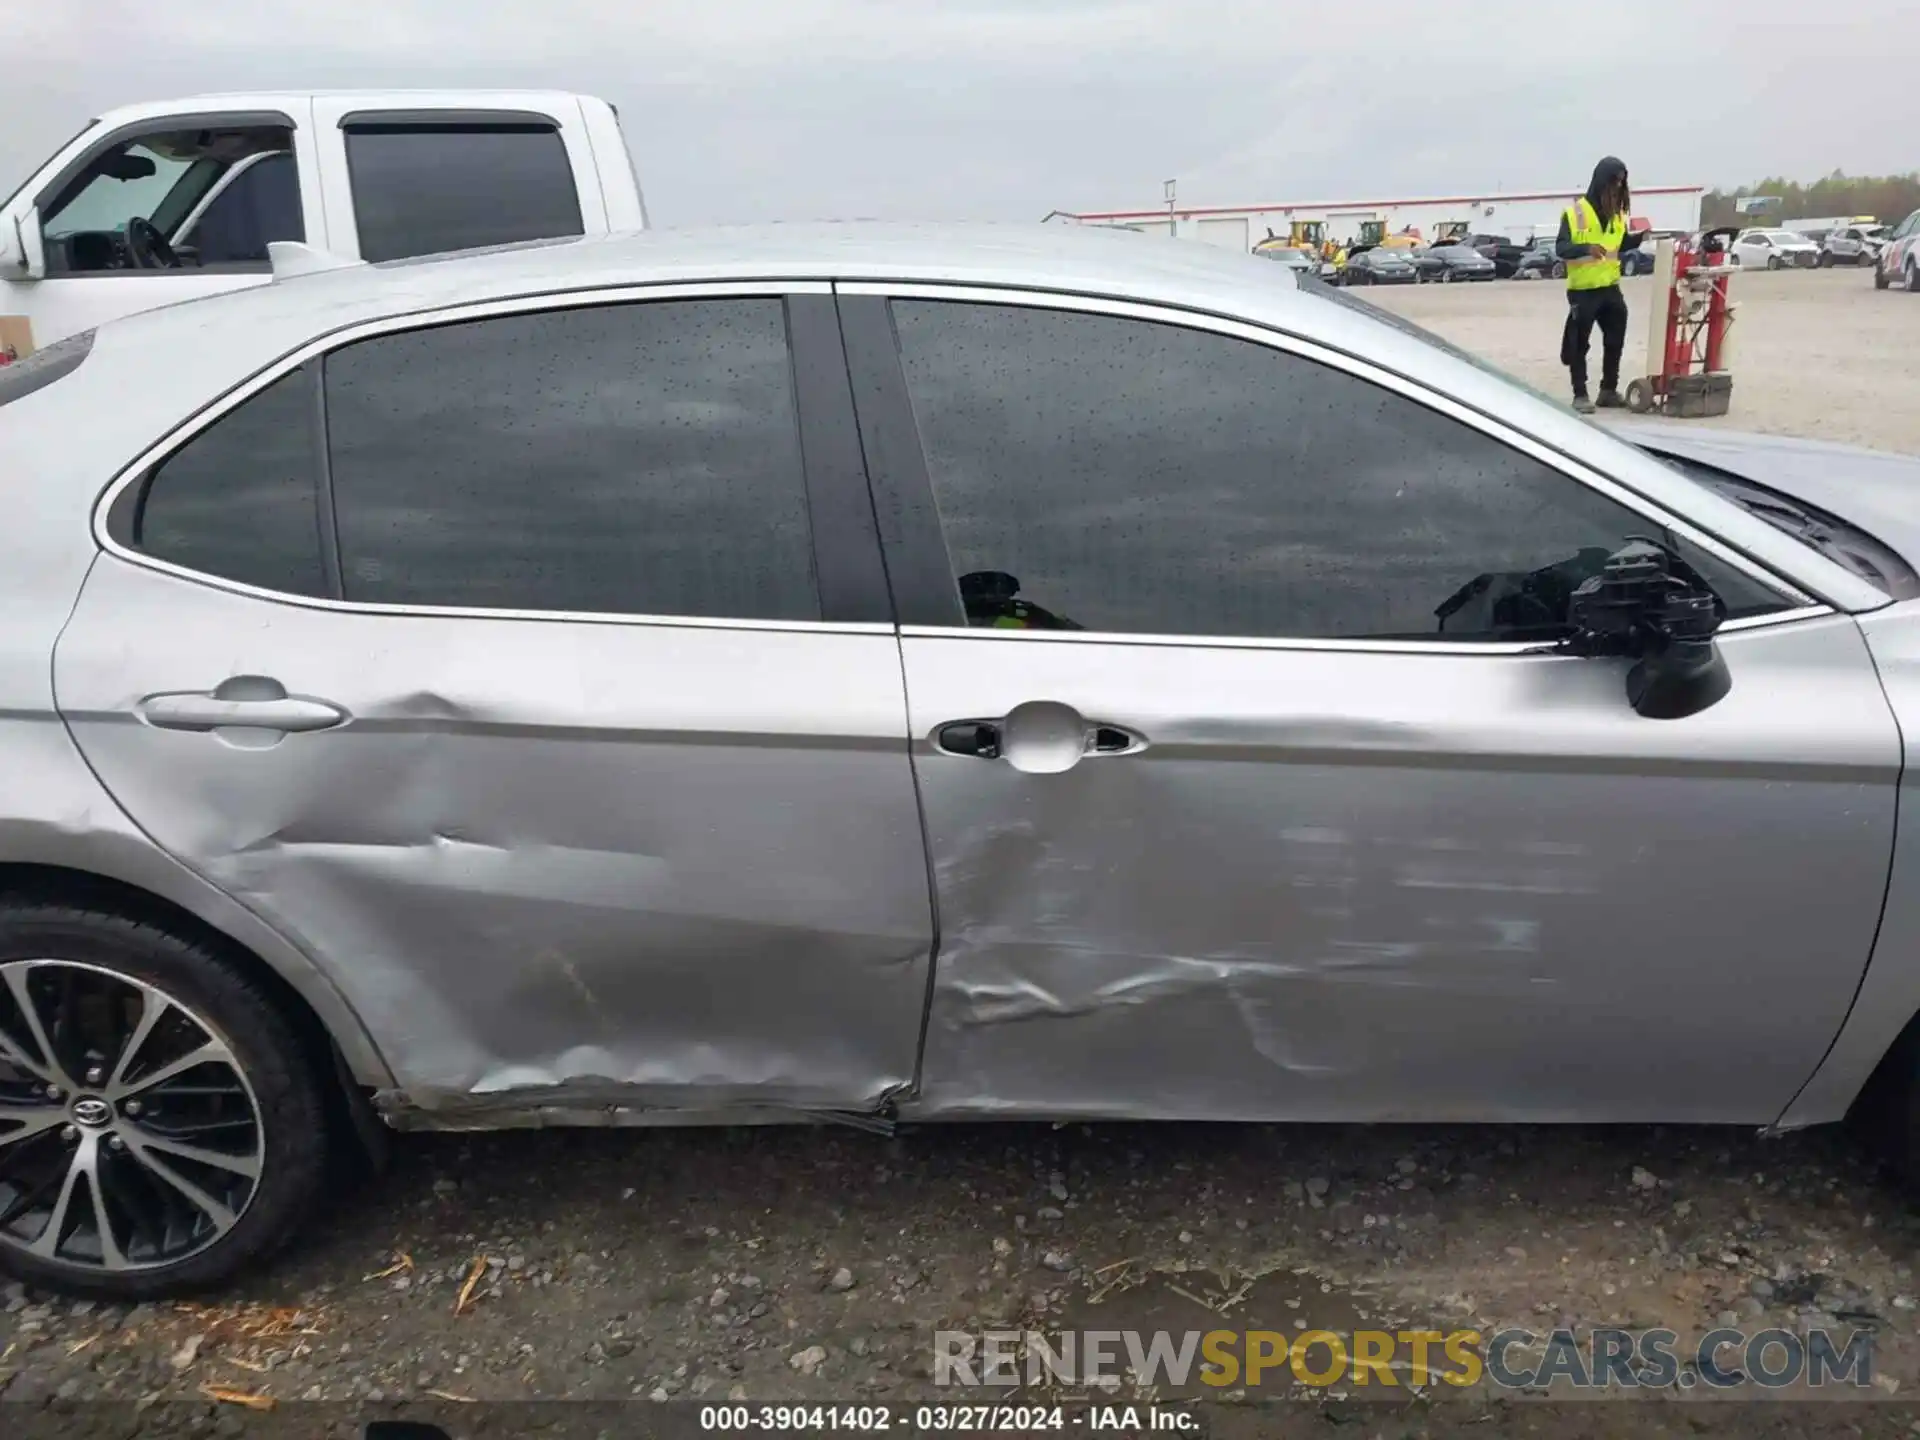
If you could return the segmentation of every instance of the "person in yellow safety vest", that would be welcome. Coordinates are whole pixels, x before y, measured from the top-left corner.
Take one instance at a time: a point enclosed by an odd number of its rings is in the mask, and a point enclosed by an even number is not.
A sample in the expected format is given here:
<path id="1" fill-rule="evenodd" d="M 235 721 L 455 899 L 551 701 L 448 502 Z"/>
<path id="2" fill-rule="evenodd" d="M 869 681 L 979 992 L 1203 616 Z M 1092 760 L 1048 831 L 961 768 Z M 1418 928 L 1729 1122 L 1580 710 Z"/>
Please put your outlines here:
<path id="1" fill-rule="evenodd" d="M 993 628 L 1050 629 L 1078 630 L 1084 627 L 1019 597 L 1020 581 L 1006 572 L 969 572 L 959 577 L 958 585 L 969 625 Z"/>
<path id="2" fill-rule="evenodd" d="M 1589 189 L 1561 215 L 1554 255 L 1565 264 L 1569 309 L 1563 330 L 1561 360 L 1570 370 L 1575 410 L 1592 414 L 1596 403 L 1589 397 L 1587 359 L 1594 326 L 1601 330 L 1603 354 L 1599 406 L 1611 408 L 1624 405 L 1619 390 L 1620 369 L 1628 324 L 1628 310 L 1619 286 L 1621 253 L 1639 248 L 1643 236 L 1629 232 L 1631 200 L 1627 167 L 1617 157 L 1607 156 L 1595 167 Z"/>

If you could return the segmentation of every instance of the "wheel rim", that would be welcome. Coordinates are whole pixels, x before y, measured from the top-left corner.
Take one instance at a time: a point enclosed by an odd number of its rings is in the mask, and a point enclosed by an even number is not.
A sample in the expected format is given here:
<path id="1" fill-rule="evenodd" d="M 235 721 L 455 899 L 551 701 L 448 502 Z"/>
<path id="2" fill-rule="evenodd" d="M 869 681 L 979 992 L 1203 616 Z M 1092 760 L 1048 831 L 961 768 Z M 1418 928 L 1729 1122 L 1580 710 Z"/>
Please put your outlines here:
<path id="1" fill-rule="evenodd" d="M 173 1265 L 220 1242 L 235 1226 L 258 1188 L 266 1137 L 258 1101 L 230 1047 L 206 1021 L 159 988 L 99 967 L 54 959 L 0 962 L 0 1244 L 37 1259 L 105 1273 Z"/>

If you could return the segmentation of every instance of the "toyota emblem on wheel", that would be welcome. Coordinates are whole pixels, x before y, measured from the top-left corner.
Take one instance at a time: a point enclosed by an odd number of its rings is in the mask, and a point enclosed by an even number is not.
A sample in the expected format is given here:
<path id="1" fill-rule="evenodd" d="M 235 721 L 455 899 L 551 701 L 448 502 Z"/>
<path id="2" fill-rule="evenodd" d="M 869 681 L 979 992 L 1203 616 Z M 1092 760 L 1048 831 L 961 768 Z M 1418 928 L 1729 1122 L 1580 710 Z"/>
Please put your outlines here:
<path id="1" fill-rule="evenodd" d="M 113 1119 L 113 1110 L 109 1103 L 96 1097 L 87 1097 L 79 1100 L 72 1106 L 72 1114 L 75 1121 L 84 1126 L 95 1128 L 103 1127 Z"/>

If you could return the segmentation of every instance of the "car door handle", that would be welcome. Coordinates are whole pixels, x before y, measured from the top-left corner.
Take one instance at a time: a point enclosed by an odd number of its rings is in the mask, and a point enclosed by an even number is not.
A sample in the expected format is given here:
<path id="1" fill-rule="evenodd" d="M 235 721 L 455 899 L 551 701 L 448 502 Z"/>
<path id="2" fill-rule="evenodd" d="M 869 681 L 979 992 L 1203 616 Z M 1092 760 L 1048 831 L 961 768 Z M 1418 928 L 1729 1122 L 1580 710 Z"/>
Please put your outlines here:
<path id="1" fill-rule="evenodd" d="M 1098 724 L 1090 729 L 1087 742 L 1087 755 L 1092 756 L 1114 756 L 1134 754 L 1146 748 L 1145 738 L 1122 727 Z"/>
<path id="2" fill-rule="evenodd" d="M 936 735 L 936 746 L 944 753 L 971 758 L 996 759 L 1000 757 L 1000 727 L 998 722 L 976 720 L 955 722 L 940 727 Z"/>
<path id="3" fill-rule="evenodd" d="M 1029 773 L 1059 773 L 1088 758 L 1133 755 L 1147 749 L 1147 739 L 1135 731 L 1103 721 L 1088 721 L 1070 706 L 1050 701 L 1025 702 L 1000 719 L 970 719 L 944 723 L 934 732 L 934 746 L 943 753 L 970 758 L 1005 761 L 1014 768 Z"/>
<path id="4" fill-rule="evenodd" d="M 143 720 L 156 728 L 202 732 L 231 728 L 301 733 L 336 727 L 346 721 L 348 712 L 326 701 L 288 696 L 255 699 L 225 698 L 214 692 L 160 694 L 148 698 L 139 706 Z"/>

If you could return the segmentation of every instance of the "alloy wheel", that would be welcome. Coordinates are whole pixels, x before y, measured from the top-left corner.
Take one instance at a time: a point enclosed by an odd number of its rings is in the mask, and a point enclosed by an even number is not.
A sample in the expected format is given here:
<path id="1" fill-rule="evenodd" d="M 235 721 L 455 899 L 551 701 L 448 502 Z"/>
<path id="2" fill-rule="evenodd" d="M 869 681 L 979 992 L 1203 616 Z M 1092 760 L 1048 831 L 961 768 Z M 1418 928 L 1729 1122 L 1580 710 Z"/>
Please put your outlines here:
<path id="1" fill-rule="evenodd" d="M 93 965 L 54 959 L 0 962 L 0 1244 L 36 1258 L 99 1273 L 147 1269 L 179 1263 L 217 1243 L 233 1229 L 258 1188 L 265 1158 L 265 1130 L 260 1104 L 230 1046 L 204 1019 L 154 985 Z"/>

